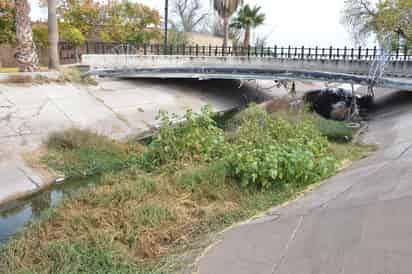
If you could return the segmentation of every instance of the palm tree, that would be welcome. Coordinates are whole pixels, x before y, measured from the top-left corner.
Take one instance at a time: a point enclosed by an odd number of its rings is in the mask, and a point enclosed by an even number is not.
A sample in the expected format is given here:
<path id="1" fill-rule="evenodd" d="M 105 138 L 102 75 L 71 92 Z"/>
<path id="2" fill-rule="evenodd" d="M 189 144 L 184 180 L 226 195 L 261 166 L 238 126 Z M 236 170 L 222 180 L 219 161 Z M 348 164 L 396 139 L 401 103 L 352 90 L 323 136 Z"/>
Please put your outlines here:
<path id="1" fill-rule="evenodd" d="M 240 5 L 243 4 L 243 0 L 212 0 L 214 9 L 216 10 L 219 15 L 223 20 L 224 30 L 224 36 L 223 47 L 227 47 L 229 38 L 229 22 L 230 18 L 235 12 Z"/>
<path id="2" fill-rule="evenodd" d="M 49 67 L 50 69 L 54 69 L 58 68 L 59 64 L 58 45 L 59 36 L 58 31 L 57 19 L 57 15 L 56 11 L 57 1 L 55 0 L 48 0 L 48 30 L 49 52 Z"/>
<path id="3" fill-rule="evenodd" d="M 241 30 L 244 30 L 244 38 L 243 47 L 249 47 L 250 43 L 251 34 L 251 30 L 263 24 L 266 18 L 265 14 L 260 12 L 261 8 L 255 5 L 252 9 L 248 4 L 240 9 L 237 16 L 234 19 L 230 26 L 231 27 Z"/>
<path id="4" fill-rule="evenodd" d="M 36 51 L 35 45 L 33 41 L 33 35 L 31 26 L 30 11 L 30 6 L 27 0 L 15 0 L 16 18 L 16 36 L 17 46 L 15 56 L 17 62 L 19 66 L 20 71 L 33 71 L 37 69 L 39 61 Z"/>

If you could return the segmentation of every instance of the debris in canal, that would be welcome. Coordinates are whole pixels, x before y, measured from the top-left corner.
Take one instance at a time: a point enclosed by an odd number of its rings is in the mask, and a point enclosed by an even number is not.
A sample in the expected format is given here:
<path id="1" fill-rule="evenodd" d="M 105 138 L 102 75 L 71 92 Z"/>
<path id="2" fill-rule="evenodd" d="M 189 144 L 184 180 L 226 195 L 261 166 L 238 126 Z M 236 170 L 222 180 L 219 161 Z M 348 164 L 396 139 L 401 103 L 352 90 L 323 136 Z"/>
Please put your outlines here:
<path id="1" fill-rule="evenodd" d="M 363 96 L 355 94 L 350 89 L 338 88 L 326 88 L 324 89 L 314 90 L 305 94 L 304 101 L 309 104 L 311 110 L 316 112 L 326 118 L 342 121 L 346 120 L 355 121 L 360 121 L 364 113 L 371 105 L 373 98 L 372 96 L 368 95 Z"/>

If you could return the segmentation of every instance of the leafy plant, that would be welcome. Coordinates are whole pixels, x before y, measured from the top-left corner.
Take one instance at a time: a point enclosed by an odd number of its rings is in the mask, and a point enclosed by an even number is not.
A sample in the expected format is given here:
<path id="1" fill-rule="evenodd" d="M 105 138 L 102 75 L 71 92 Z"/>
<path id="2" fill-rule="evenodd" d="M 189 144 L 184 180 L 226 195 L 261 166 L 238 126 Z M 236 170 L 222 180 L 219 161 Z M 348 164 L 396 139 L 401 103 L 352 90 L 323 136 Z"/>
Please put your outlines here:
<path id="1" fill-rule="evenodd" d="M 40 24 L 34 24 L 32 28 L 33 34 L 33 38 L 37 48 L 46 48 L 49 46 L 48 37 L 48 29 L 46 25 Z"/>
<path id="2" fill-rule="evenodd" d="M 0 1 L 0 44 L 14 44 L 15 42 L 16 27 L 15 14 L 15 10 L 14 5 L 10 2 L 12 1 Z"/>
<path id="3" fill-rule="evenodd" d="M 175 115 L 170 116 L 165 112 L 161 112 L 158 117 L 161 122 L 162 126 L 151 143 L 148 148 L 148 152 L 143 155 L 143 165 L 150 169 L 168 163 L 175 161 L 211 161 L 219 158 L 223 156 L 226 148 L 223 130 L 218 128 L 209 107 L 204 107 L 199 114 L 193 112 L 189 109 L 184 116 L 182 122 L 176 122 L 177 116 Z"/>
<path id="4" fill-rule="evenodd" d="M 86 39 L 79 29 L 71 25 L 65 23 L 61 23 L 59 26 L 59 32 L 60 40 L 71 44 L 77 46 L 83 45 L 84 44 Z"/>
<path id="5" fill-rule="evenodd" d="M 268 189 L 275 186 L 294 183 L 299 184 L 309 184 L 319 180 L 334 171 L 336 167 L 336 160 L 329 156 L 327 141 L 313 124 L 307 123 L 292 123 L 280 117 L 273 118 L 263 110 L 253 105 L 241 116 L 237 118 L 239 125 L 238 129 L 231 137 L 233 145 L 227 160 L 232 175 L 240 181 L 242 186 L 254 185 L 263 189 Z"/>

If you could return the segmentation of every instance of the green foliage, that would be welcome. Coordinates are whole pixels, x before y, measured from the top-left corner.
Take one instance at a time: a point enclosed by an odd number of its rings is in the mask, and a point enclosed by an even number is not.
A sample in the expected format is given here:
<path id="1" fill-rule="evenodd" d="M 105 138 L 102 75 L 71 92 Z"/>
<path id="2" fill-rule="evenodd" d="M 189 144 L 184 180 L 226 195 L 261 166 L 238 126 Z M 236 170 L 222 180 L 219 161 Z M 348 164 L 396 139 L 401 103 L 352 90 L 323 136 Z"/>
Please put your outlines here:
<path id="1" fill-rule="evenodd" d="M 249 4 L 245 4 L 247 5 L 242 6 L 238 12 L 237 16 L 235 17 L 230 25 L 231 29 L 236 29 L 240 31 L 244 31 L 244 39 L 243 46 L 246 47 L 250 45 L 251 31 L 257 27 L 263 25 L 267 16 L 261 12 L 261 8 L 256 5 L 252 8 Z"/>
<path id="2" fill-rule="evenodd" d="M 42 159 L 55 170 L 63 173 L 66 177 L 73 178 L 80 178 L 121 169 L 125 167 L 127 158 L 126 152 L 122 146 L 104 137 L 89 131 L 74 129 L 70 129 L 60 133 L 55 133 L 50 136 L 46 144 L 49 149 L 49 153 Z"/>
<path id="3" fill-rule="evenodd" d="M 223 161 L 219 161 L 210 165 L 198 167 L 188 171 L 186 171 L 182 174 L 179 174 L 177 181 L 178 186 L 187 191 L 194 192 L 201 191 L 205 186 L 219 189 L 224 186 L 221 185 L 229 178 L 229 172 L 226 165 Z"/>
<path id="4" fill-rule="evenodd" d="M 167 209 L 155 204 L 147 204 L 136 210 L 134 218 L 138 224 L 143 226 L 154 227 L 168 221 L 172 221 L 175 218 L 171 212 Z"/>
<path id="5" fill-rule="evenodd" d="M 49 44 L 48 39 L 48 29 L 47 25 L 41 24 L 36 24 L 32 26 L 33 35 L 33 39 L 35 44 L 37 48 L 47 48 Z"/>
<path id="6" fill-rule="evenodd" d="M 61 20 L 60 21 L 70 26 L 79 30 L 85 37 L 89 37 L 99 23 L 99 18 L 100 12 L 98 4 L 92 1 L 84 1 L 74 0 L 64 2 L 64 4 L 59 6 L 58 10 L 58 14 Z"/>
<path id="7" fill-rule="evenodd" d="M 240 181 L 242 186 L 250 186 L 267 189 L 277 186 L 294 183 L 299 184 L 309 184 L 317 181 L 335 171 L 337 160 L 331 156 L 327 140 L 313 121 L 294 122 L 278 117 L 272 117 L 262 109 L 256 106 L 252 106 L 241 113 L 232 118 L 228 123 L 232 131 L 225 137 L 221 129 L 217 127 L 216 122 L 212 119 L 210 111 L 205 108 L 201 114 L 194 114 L 189 111 L 182 122 L 173 125 L 172 119 L 166 114 L 161 115 L 162 127 L 150 145 L 148 151 L 141 159 L 144 166 L 151 170 L 162 165 L 177 161 L 197 161 L 208 162 L 215 161 L 220 159 L 225 168 L 220 170 L 222 176 L 228 176 Z M 193 175 L 179 180 L 186 189 L 194 189 L 197 182 L 206 181 L 201 171 Z M 329 136 L 336 132 L 330 131 Z"/>
<path id="8" fill-rule="evenodd" d="M 378 2 L 377 6 L 377 10 L 374 18 L 374 22 L 375 30 L 382 39 L 386 35 L 393 32 L 397 34 L 398 36 L 403 38 L 410 44 L 412 44 L 412 23 L 411 19 L 412 9 L 412 1 L 408 0 L 387 0 Z"/>
<path id="9" fill-rule="evenodd" d="M 110 6 L 108 5 L 104 6 L 102 10 L 104 11 L 100 19 L 100 25 L 104 26 L 99 35 L 102 40 L 106 42 L 124 42 L 136 44 L 155 42 L 159 41 L 161 37 L 160 26 L 161 18 L 159 12 L 155 9 L 153 9 L 146 5 L 138 3 L 134 3 L 129 1 L 122 1 L 120 2 L 112 2 Z"/>
<path id="10" fill-rule="evenodd" d="M 15 42 L 16 25 L 15 18 L 15 10 L 13 5 L 8 1 L 0 1 L 0 44 L 14 44 Z"/>
<path id="11" fill-rule="evenodd" d="M 50 273 L 132 273 L 136 273 L 133 270 L 133 261 L 125 259 L 128 258 L 107 239 L 95 239 L 97 240 L 76 241 L 72 243 L 69 243 L 54 241 L 48 244 L 46 249 L 41 252 L 43 252 L 42 256 L 52 258 L 50 265 L 45 266 L 47 269 L 38 267 L 38 271 Z"/>
<path id="12" fill-rule="evenodd" d="M 321 134 L 327 137 L 329 141 L 336 142 L 351 142 L 355 133 L 355 130 L 348 127 L 346 122 L 336 121 L 319 118 L 317 125 Z"/>
<path id="13" fill-rule="evenodd" d="M 384 41 L 386 37 L 390 37 L 394 46 L 398 47 L 402 37 L 403 43 L 410 46 L 412 43 L 412 21 L 410 20 L 412 9 L 412 2 L 409 0 L 384 0 L 374 3 L 370 1 L 358 0 L 346 0 L 343 14 L 342 23 L 348 26 L 354 36 L 355 40 L 362 42 L 366 38 L 372 33 L 374 33 L 380 41 Z"/>
<path id="14" fill-rule="evenodd" d="M 232 29 L 233 28 L 245 30 L 248 28 L 255 28 L 261 25 L 265 22 L 266 16 L 264 13 L 261 13 L 261 7 L 256 5 L 252 8 L 248 3 L 240 8 L 237 15 L 233 20 L 231 24 Z"/>
<path id="15" fill-rule="evenodd" d="M 150 169 L 168 163 L 178 161 L 211 161 L 219 158 L 223 156 L 225 152 L 225 145 L 224 134 L 222 130 L 216 126 L 216 122 L 213 120 L 212 113 L 209 107 L 204 107 L 200 114 L 194 113 L 189 109 L 183 117 L 183 122 L 176 122 L 177 116 L 170 116 L 165 112 L 160 113 L 159 118 L 162 126 L 149 146 L 148 151 L 143 157 L 143 165 Z"/>
<path id="16" fill-rule="evenodd" d="M 253 185 L 265 189 L 269 189 L 275 186 L 294 183 L 299 184 L 309 184 L 319 180 L 324 177 L 330 175 L 336 168 L 336 160 L 329 155 L 328 145 L 327 141 L 316 128 L 313 124 L 307 123 L 292 123 L 282 118 L 271 118 L 264 110 L 252 105 L 240 119 L 240 125 L 237 131 L 231 137 L 233 142 L 232 151 L 228 157 L 229 170 L 231 170 L 234 177 L 240 180 L 243 186 Z"/>
<path id="17" fill-rule="evenodd" d="M 64 23 L 60 23 L 59 26 L 59 37 L 60 41 L 62 41 L 70 43 L 74 45 L 79 46 L 84 44 L 86 39 L 85 38 L 81 31 L 77 28 L 71 25 Z"/>
<path id="18" fill-rule="evenodd" d="M 159 30 L 140 30 L 140 31 L 132 33 L 131 32 L 128 36 L 127 34 L 126 42 L 132 44 L 143 44 L 148 43 L 154 41 L 159 41 L 161 36 L 161 34 Z"/>

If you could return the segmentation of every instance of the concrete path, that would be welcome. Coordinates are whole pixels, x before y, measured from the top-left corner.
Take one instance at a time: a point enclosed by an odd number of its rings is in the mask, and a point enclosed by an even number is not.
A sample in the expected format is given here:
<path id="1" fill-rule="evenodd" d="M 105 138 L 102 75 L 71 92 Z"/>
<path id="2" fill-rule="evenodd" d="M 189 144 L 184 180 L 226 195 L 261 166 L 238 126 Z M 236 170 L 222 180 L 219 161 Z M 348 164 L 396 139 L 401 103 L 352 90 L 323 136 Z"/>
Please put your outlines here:
<path id="1" fill-rule="evenodd" d="M 382 144 L 384 149 L 369 158 L 356 163 L 349 169 L 329 180 L 318 189 L 285 207 L 273 209 L 268 216 L 234 228 L 223 234 L 220 240 L 199 260 L 198 269 L 199 274 L 267 274 L 332 274 L 336 273 L 363 274 L 385 274 L 412 273 L 412 217 L 411 219 L 412 198 L 412 93 L 397 93 L 381 105 L 386 107 L 379 111 L 370 124 L 369 131 L 364 137 L 365 142 Z"/>
<path id="2" fill-rule="evenodd" d="M 188 108 L 198 111 L 205 105 L 210 104 L 215 111 L 224 111 L 241 106 L 248 100 L 255 100 L 256 93 L 253 89 L 246 87 L 238 89 L 238 83 L 213 81 L 192 81 L 142 80 L 138 81 L 114 80 L 100 80 L 98 86 L 87 86 L 69 84 L 25 85 L 0 84 L 0 203 L 38 190 L 45 186 L 50 181 L 37 175 L 26 163 L 24 155 L 35 151 L 50 133 L 72 127 L 86 128 L 116 139 L 122 139 L 131 135 L 140 134 L 150 129 L 157 124 L 155 117 L 161 109 L 172 113 L 183 114 Z"/>

